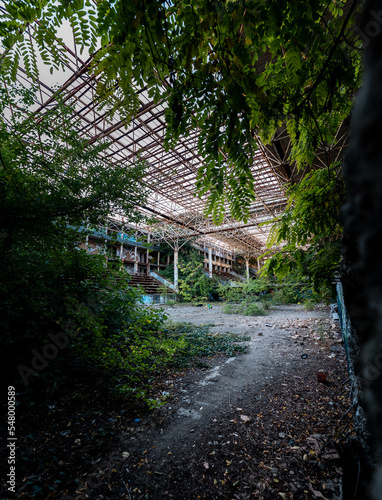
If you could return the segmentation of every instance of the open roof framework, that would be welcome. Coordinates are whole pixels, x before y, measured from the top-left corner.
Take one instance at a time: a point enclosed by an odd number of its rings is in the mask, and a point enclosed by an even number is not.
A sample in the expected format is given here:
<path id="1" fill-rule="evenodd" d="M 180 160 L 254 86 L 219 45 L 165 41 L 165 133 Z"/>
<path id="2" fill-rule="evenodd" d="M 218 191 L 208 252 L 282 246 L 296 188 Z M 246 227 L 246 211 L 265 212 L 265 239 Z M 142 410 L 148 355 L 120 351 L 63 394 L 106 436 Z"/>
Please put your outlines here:
<path id="1" fill-rule="evenodd" d="M 78 55 L 80 51 L 63 44 L 62 49 L 66 80 L 57 88 L 53 88 L 40 76 L 37 114 L 54 105 L 58 94 L 74 106 L 75 112 L 73 118 L 81 135 L 93 143 L 106 139 L 110 146 L 102 153 L 104 161 L 128 167 L 136 161 L 138 155 L 147 162 L 148 168 L 142 180 L 149 193 L 146 205 L 137 208 L 146 215 L 155 217 L 156 223 L 147 228 L 153 240 L 169 241 L 181 238 L 199 240 L 205 243 L 214 244 L 238 253 L 257 257 L 265 251 L 269 227 L 259 225 L 281 215 L 286 205 L 285 190 L 287 183 L 299 181 L 305 173 L 289 162 L 291 143 L 284 126 L 275 135 L 271 145 L 265 146 L 256 138 L 259 146 L 251 168 L 254 179 L 256 200 L 250 206 L 250 216 L 245 223 L 231 219 L 228 207 L 222 223 L 218 225 L 214 224 L 211 217 L 204 217 L 207 196 L 198 197 L 195 188 L 198 169 L 203 161 L 197 149 L 198 129 L 190 130 L 187 136 L 181 136 L 175 147 L 168 151 L 164 149 L 165 124 L 165 103 L 153 103 L 145 90 L 138 90 L 140 108 L 129 125 L 117 112 L 112 116 L 95 101 L 97 78 L 90 70 L 91 58 L 85 61 Z M 335 144 L 318 153 L 314 167 L 321 168 L 326 167 L 329 153 L 331 161 L 341 157 L 347 138 L 347 131 L 341 126 Z M 21 67 L 17 79 L 23 86 L 29 86 L 29 80 Z M 122 213 L 114 216 L 115 221 L 127 222 Z M 33 40 L 33 27 L 29 26 L 28 36 Z M 259 72 L 266 61 L 259 61 Z"/>

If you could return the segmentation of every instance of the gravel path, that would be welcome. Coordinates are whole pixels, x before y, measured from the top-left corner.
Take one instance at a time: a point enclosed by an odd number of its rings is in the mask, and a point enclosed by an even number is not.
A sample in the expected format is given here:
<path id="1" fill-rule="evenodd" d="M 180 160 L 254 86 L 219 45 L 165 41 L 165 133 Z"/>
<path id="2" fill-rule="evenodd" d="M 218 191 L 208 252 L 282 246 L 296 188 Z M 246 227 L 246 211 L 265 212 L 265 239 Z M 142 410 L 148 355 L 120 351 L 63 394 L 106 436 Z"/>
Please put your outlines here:
<path id="1" fill-rule="evenodd" d="M 237 498 L 282 499 L 339 498 L 342 467 L 333 468 L 333 461 L 327 464 L 330 475 L 316 451 L 309 449 L 309 437 L 317 444 L 326 434 L 348 403 L 347 390 L 338 382 L 346 379 L 346 362 L 337 327 L 329 318 L 329 309 L 324 306 L 309 312 L 299 305 L 276 306 L 265 317 L 249 317 L 224 314 L 220 305 L 213 304 L 212 308 L 178 305 L 165 309 L 172 320 L 190 322 L 199 325 L 213 323 L 212 332 L 227 333 L 244 333 L 250 337 L 248 353 L 229 358 L 223 356 L 212 358 L 209 370 L 193 370 L 170 378 L 166 382 L 173 399 L 148 423 L 143 422 L 139 432 L 132 435 L 126 444 L 132 451 L 126 479 L 132 499 L 152 499 Z M 291 464 L 293 443 L 309 471 L 301 476 L 301 463 Z M 325 384 L 317 384 L 317 372 L 323 369 L 332 382 Z M 312 476 L 318 475 L 320 486 Z M 319 404 L 319 415 L 313 416 Z M 280 462 L 285 467 L 279 470 Z"/>

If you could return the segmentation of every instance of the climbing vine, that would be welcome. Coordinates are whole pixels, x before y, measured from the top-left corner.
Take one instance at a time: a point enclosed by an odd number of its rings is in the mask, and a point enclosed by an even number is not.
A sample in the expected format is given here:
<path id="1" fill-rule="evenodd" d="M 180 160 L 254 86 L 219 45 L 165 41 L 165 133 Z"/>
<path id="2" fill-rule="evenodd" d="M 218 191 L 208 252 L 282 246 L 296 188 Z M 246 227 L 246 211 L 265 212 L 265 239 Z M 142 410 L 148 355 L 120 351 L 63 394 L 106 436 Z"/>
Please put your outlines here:
<path id="1" fill-rule="evenodd" d="M 297 280 L 308 283 L 317 291 L 321 290 L 325 294 L 330 290 L 335 272 L 339 270 L 341 255 L 341 238 L 343 229 L 340 218 L 340 208 L 345 200 L 345 189 L 342 177 L 340 164 L 334 164 L 330 168 L 313 171 L 305 177 L 298 186 L 291 186 L 288 191 L 289 199 L 287 208 L 280 218 L 273 220 L 268 242 L 268 246 L 284 244 L 282 250 L 275 253 L 271 249 L 264 256 L 269 257 L 262 270 L 262 275 L 271 275 L 276 274 L 281 280 L 289 275 L 294 274 Z"/>
<path id="2" fill-rule="evenodd" d="M 204 271 L 204 264 L 203 259 L 195 250 L 191 250 L 186 256 L 183 256 L 179 263 L 180 278 L 179 281 L 179 292 L 180 296 L 184 302 L 209 300 L 213 291 L 217 284 L 217 279 L 209 278 Z"/>

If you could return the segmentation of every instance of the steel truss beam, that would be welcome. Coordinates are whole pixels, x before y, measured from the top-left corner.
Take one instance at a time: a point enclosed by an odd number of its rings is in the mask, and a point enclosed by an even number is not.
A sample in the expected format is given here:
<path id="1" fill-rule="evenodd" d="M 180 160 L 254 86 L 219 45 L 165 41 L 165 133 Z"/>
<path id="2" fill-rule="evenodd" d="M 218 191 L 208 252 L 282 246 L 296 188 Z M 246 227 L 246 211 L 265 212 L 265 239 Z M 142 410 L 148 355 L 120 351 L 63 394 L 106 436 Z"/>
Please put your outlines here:
<path id="1" fill-rule="evenodd" d="M 142 226 L 142 230 L 150 233 L 151 241 L 166 241 L 171 242 L 187 239 L 218 245 L 238 253 L 257 256 L 265 252 L 269 229 L 258 224 L 272 220 L 281 215 L 286 205 L 285 187 L 287 183 L 300 179 L 304 172 L 298 172 L 295 166 L 289 164 L 291 147 L 290 139 L 284 126 L 275 135 L 272 146 L 264 146 L 256 135 L 259 147 L 251 168 L 254 179 L 256 199 L 250 207 L 250 217 L 245 223 L 233 220 L 229 215 L 228 206 L 222 224 L 215 225 L 209 216 L 205 218 L 206 196 L 196 197 L 196 178 L 203 161 L 197 150 L 198 130 L 189 130 L 187 135 L 181 137 L 175 147 L 167 152 L 164 147 L 165 121 L 164 117 L 166 106 L 164 102 L 155 103 L 149 98 L 145 88 L 137 91 L 140 106 L 131 124 L 117 112 L 112 116 L 111 112 L 102 108 L 95 98 L 98 79 L 91 71 L 92 58 L 83 61 L 79 56 L 80 50 L 62 44 L 63 63 L 65 67 L 64 80 L 56 90 L 42 76 L 39 81 L 38 106 L 35 113 L 37 117 L 56 104 L 58 96 L 74 107 L 73 125 L 83 137 L 87 138 L 89 145 L 105 139 L 108 143 L 108 147 L 101 157 L 106 163 L 131 167 L 139 156 L 147 162 L 148 168 L 142 181 L 149 193 L 147 205 L 139 208 L 143 214 L 157 217 L 158 222 L 149 227 Z M 340 158 L 347 141 L 347 131 L 341 128 L 329 152 L 332 158 Z M 314 167 L 323 168 L 329 151 L 323 151 L 318 154 Z M 31 85 L 21 68 L 17 80 L 24 86 Z M 115 219 L 116 224 L 126 224 L 121 213 Z M 28 35 L 33 41 L 33 26 L 29 27 Z"/>

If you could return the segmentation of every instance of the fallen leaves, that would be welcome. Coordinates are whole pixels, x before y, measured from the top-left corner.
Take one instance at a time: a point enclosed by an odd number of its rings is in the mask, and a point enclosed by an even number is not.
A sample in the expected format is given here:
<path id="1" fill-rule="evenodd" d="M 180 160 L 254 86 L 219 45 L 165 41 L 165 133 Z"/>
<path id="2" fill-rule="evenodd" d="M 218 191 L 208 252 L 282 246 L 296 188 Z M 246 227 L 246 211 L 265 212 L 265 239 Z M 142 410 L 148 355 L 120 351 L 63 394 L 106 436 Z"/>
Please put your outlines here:
<path id="1" fill-rule="evenodd" d="M 35 456 L 44 456 L 48 471 L 55 467 L 72 477 L 88 478 L 102 462 L 110 444 L 115 447 L 117 458 L 108 468 L 101 467 L 106 481 L 96 493 L 112 500 L 128 499 L 143 500 L 149 491 L 150 498 L 199 498 L 203 500 L 214 498 L 260 498 L 264 500 L 301 498 L 319 499 L 332 498 L 338 493 L 336 480 L 342 475 L 338 454 L 330 442 L 333 430 L 340 433 L 338 421 L 341 415 L 341 426 L 349 425 L 351 414 L 343 414 L 350 405 L 347 387 L 341 383 L 347 378 L 346 365 L 339 365 L 338 359 L 328 357 L 328 350 L 337 333 L 325 322 L 304 321 L 300 323 L 286 321 L 285 333 L 285 349 L 281 352 L 269 352 L 284 359 L 272 383 L 252 387 L 217 412 L 210 410 L 207 428 L 189 427 L 181 439 L 163 446 L 162 435 L 156 436 L 156 449 L 148 439 L 148 419 L 138 411 L 128 419 L 120 417 L 123 406 L 113 408 L 100 398 L 87 401 L 75 420 L 72 412 L 57 411 L 57 404 L 51 407 L 50 426 L 34 438 Z M 160 389 L 176 390 L 177 380 L 188 375 L 165 374 L 170 383 Z M 65 484 L 65 488 L 82 492 L 77 498 L 93 498 L 87 487 Z M 41 483 L 51 484 L 60 492 L 60 487 L 44 468 Z M 328 375 L 329 384 L 318 384 L 316 375 L 320 368 Z M 30 493 L 32 486 L 27 485 L 20 499 L 31 498 Z M 272 328 L 280 328 L 284 322 L 272 322 Z M 126 438 L 120 444 L 113 435 Z M 309 357 L 303 361 L 300 355 L 309 352 Z M 163 411 L 171 415 L 170 407 L 163 407 Z M 139 429 L 133 422 L 139 415 Z M 162 429 L 162 415 L 157 423 Z M 59 498 L 54 491 L 50 498 Z M 58 462 L 53 461 L 56 454 Z M 25 462 L 25 471 L 29 465 Z"/>

